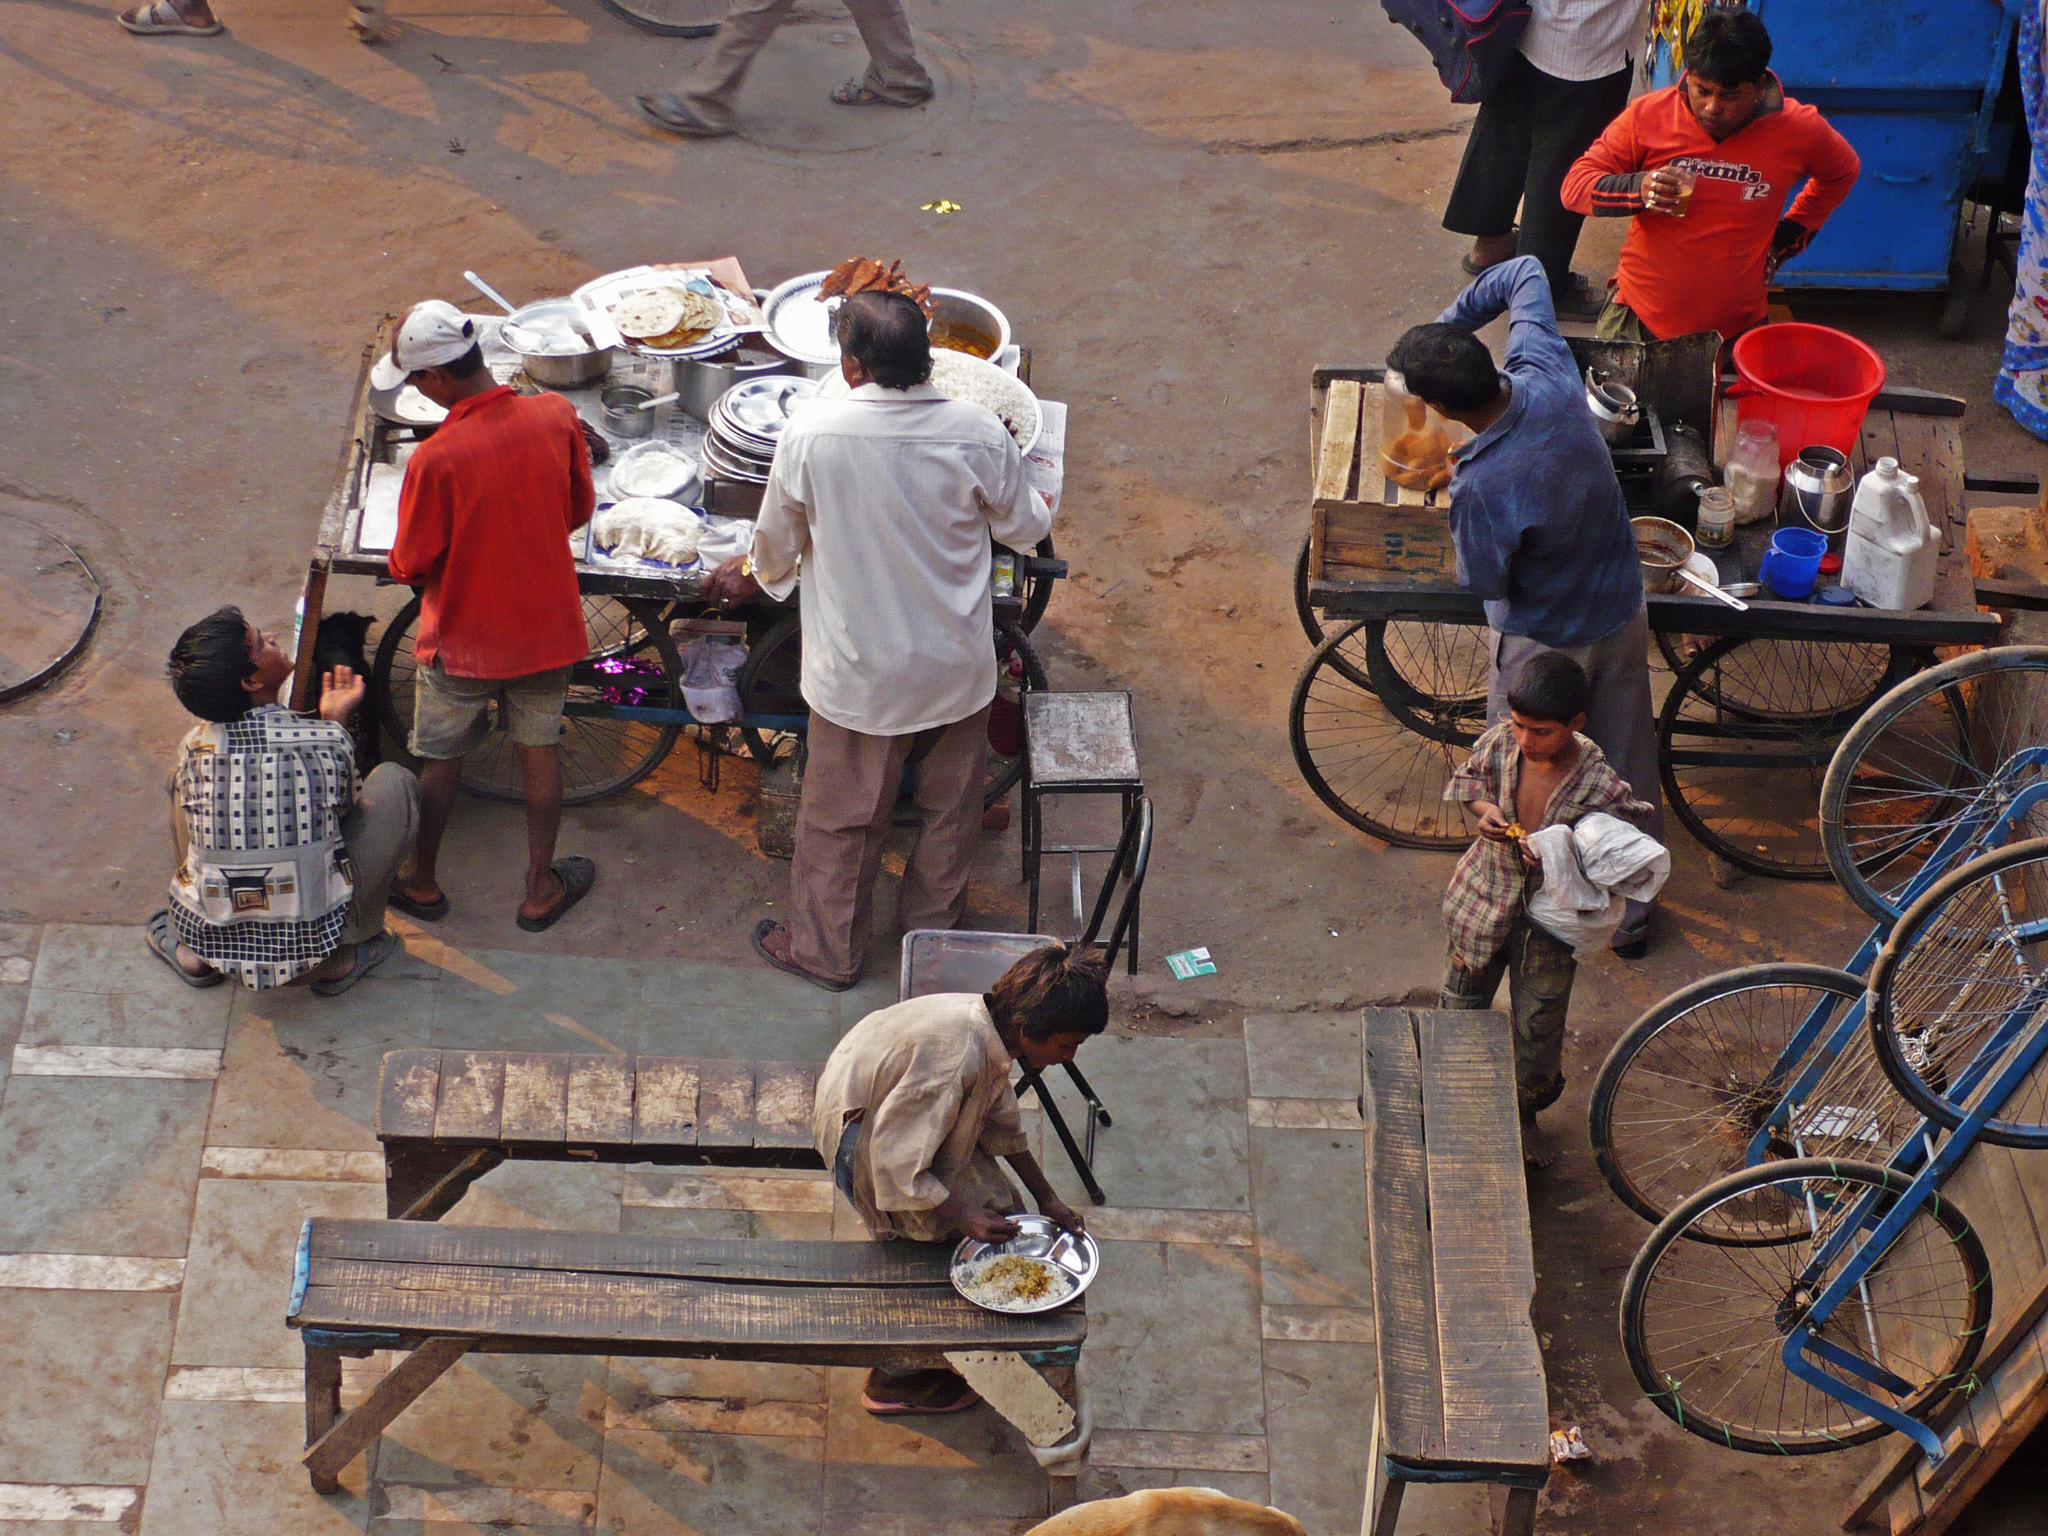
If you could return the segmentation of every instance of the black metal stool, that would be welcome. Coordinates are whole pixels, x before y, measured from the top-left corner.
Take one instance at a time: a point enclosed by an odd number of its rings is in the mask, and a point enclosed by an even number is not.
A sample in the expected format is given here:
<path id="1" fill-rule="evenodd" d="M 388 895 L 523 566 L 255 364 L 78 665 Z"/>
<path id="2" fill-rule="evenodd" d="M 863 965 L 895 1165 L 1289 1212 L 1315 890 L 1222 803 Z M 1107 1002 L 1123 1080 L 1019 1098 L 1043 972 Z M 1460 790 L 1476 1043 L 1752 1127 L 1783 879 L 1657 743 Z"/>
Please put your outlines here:
<path id="1" fill-rule="evenodd" d="M 1066 854 L 1071 860 L 1073 906 L 1077 928 L 1084 918 L 1081 855 L 1128 850 L 1142 789 L 1129 692 L 1031 693 L 1024 695 L 1026 747 L 1022 790 L 1021 853 L 1023 876 L 1029 886 L 1027 928 L 1038 928 L 1043 855 Z M 1120 835 L 1117 844 L 1044 844 L 1043 800 L 1053 795 L 1117 795 L 1120 801 Z M 1130 929 L 1129 973 L 1137 973 L 1137 937 L 1134 907 Z M 1096 928 L 1109 896 L 1106 888 L 1097 906 Z"/>

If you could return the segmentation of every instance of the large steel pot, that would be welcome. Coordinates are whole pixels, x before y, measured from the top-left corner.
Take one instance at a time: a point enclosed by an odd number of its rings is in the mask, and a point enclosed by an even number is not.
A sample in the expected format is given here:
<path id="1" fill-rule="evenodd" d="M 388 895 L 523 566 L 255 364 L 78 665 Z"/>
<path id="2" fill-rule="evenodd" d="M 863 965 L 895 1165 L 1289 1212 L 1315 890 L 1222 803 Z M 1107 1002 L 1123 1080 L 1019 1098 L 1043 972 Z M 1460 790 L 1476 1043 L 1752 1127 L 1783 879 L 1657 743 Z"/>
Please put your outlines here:
<path id="1" fill-rule="evenodd" d="M 691 416 L 707 422 L 718 399 L 734 386 L 753 378 L 780 375 L 805 376 L 805 365 L 768 345 L 747 341 L 728 352 L 709 359 L 675 359 L 672 386 L 679 396 L 678 405 Z"/>
<path id="2" fill-rule="evenodd" d="M 502 324 L 501 336 L 506 346 L 518 353 L 527 376 L 549 388 L 574 388 L 600 380 L 610 372 L 613 360 L 613 348 L 592 344 L 587 325 L 573 299 L 561 298 L 532 302 L 511 313 Z M 563 350 L 562 337 L 580 336 L 585 346 Z"/>

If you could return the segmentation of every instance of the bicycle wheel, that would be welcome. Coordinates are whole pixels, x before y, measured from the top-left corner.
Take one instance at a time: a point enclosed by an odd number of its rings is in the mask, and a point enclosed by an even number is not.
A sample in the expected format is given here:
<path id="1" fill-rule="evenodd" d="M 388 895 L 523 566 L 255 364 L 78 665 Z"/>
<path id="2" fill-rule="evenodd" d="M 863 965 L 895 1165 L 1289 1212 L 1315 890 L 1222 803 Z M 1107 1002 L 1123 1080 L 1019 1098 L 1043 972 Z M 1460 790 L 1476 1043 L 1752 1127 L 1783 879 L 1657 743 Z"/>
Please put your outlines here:
<path id="1" fill-rule="evenodd" d="M 1925 886 L 1936 850 L 1950 867 L 1982 850 L 1984 834 L 2017 797 L 2048 782 L 2048 647 L 2030 646 L 1974 651 L 1920 672 L 1883 695 L 1840 741 L 1824 779 L 1819 808 L 1823 849 L 1836 879 L 1856 904 L 1882 925 L 1894 921 L 1911 899 L 1911 886 Z M 2006 841 L 2048 834 L 2048 808 L 2022 813 Z"/>
<path id="2" fill-rule="evenodd" d="M 2048 839 L 2034 839 L 1985 854 L 1934 883 L 1899 919 L 1870 973 L 1870 1029 L 1880 1063 L 1901 1094 L 1932 1121 L 1953 1128 L 1980 1106 L 1992 1114 L 1979 1133 L 1983 1140 L 2016 1148 L 2048 1148 L 2048 1070 L 2036 1065 L 2000 1103 L 1989 1101 L 1997 1075 L 2048 1028 Z"/>
<path id="3" fill-rule="evenodd" d="M 1769 877 L 1824 880 L 1830 874 L 1814 817 L 1823 773 L 1836 744 L 1884 680 L 1870 673 L 1868 647 L 1721 638 L 1699 653 L 1678 673 L 1658 720 L 1661 775 L 1673 812 L 1700 843 L 1737 866 Z"/>
<path id="4" fill-rule="evenodd" d="M 1653 1403 L 1684 1429 L 1728 1448 L 1763 1454 L 1806 1455 L 1832 1451 L 1889 1434 L 1889 1427 L 1787 1370 L 1782 1352 L 1789 1333 L 1812 1325 L 1815 1338 L 1886 1371 L 1900 1384 L 1890 1392 L 1823 1361 L 1822 1370 L 1917 1418 L 1964 1381 L 1980 1349 L 1991 1311 L 1991 1271 L 1981 1242 L 1954 1203 L 1933 1194 L 1882 1253 L 1869 1252 L 1870 1231 L 1849 1228 L 1887 1210 L 1910 1185 L 1908 1176 L 1876 1165 L 1811 1158 L 1743 1170 L 1701 1189 L 1657 1226 L 1630 1268 L 1622 1295 L 1621 1333 L 1631 1370 Z M 1867 1277 L 1814 1327 L 1813 1304 L 1853 1264 Z M 1715 1232 L 1751 1226 L 1768 1240 L 1744 1246 L 1686 1239 L 1702 1221 Z M 1823 1256 L 1839 1236 L 1841 1251 Z"/>
<path id="5" fill-rule="evenodd" d="M 1484 730 L 1491 660 L 1484 628 L 1418 621 L 1368 621 L 1366 653 L 1367 686 L 1409 730 L 1435 741 L 1470 740 Z"/>
<path id="6" fill-rule="evenodd" d="M 1290 701 L 1290 742 L 1298 768 L 1315 794 L 1348 824 L 1397 846 L 1453 851 L 1465 848 L 1474 833 L 1463 803 L 1442 801 L 1441 792 L 1478 733 L 1477 725 L 1442 721 L 1437 735 L 1418 734 L 1407 722 L 1416 712 L 1399 717 L 1353 676 L 1369 665 L 1369 628 L 1379 621 L 1354 621 L 1327 638 L 1303 667 Z"/>
<path id="7" fill-rule="evenodd" d="M 565 804 L 586 804 L 627 788 L 650 772 L 671 750 L 681 728 L 607 717 L 595 711 L 619 705 L 680 709 L 680 664 L 658 603 L 587 594 L 582 599 L 590 652 L 572 668 L 560 740 Z M 414 640 L 420 604 L 416 597 L 391 621 L 381 639 L 375 664 L 383 726 L 399 743 L 409 743 L 414 702 Z M 516 801 L 525 797 L 518 750 L 497 723 L 497 709 L 490 707 L 493 725 L 482 743 L 463 758 L 462 787 L 483 798 Z"/>
<path id="8" fill-rule="evenodd" d="M 606 10 L 642 30 L 660 35 L 687 38 L 700 38 L 714 35 L 728 7 L 724 0 L 598 0 Z"/>
<path id="9" fill-rule="evenodd" d="M 1816 965 L 1774 962 L 1724 972 L 1677 991 L 1651 1007 L 1621 1036 L 1603 1063 L 1593 1089 L 1589 1131 L 1599 1170 L 1620 1201 L 1653 1224 L 1708 1182 L 1750 1165 L 1751 1145 L 1849 1011 L 1863 1003 L 1864 981 L 1850 973 Z M 1857 1028 L 1764 1144 L 1763 1157 L 1771 1162 L 1801 1156 L 1841 1156 L 1881 1161 L 1918 1119 L 1890 1088 L 1863 1031 Z M 1742 1231 L 1714 1234 L 1701 1227 L 1688 1235 L 1735 1244 L 1746 1239 Z M 1793 1056 L 1795 1036 L 1818 1014 L 1818 1028 Z"/>

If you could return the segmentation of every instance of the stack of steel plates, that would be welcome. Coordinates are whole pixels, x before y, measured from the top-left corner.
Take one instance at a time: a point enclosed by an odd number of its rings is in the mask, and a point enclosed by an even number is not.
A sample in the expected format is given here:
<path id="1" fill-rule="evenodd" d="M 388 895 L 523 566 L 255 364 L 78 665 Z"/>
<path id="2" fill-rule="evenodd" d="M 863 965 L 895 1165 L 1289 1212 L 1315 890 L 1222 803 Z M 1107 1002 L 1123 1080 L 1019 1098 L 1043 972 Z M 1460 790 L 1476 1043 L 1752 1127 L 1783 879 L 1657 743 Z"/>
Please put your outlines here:
<path id="1" fill-rule="evenodd" d="M 777 444 L 796 403 L 813 395 L 816 381 L 801 377 L 771 376 L 747 380 L 726 391 L 712 407 L 702 451 L 704 465 L 713 478 L 759 485 L 767 482 Z"/>

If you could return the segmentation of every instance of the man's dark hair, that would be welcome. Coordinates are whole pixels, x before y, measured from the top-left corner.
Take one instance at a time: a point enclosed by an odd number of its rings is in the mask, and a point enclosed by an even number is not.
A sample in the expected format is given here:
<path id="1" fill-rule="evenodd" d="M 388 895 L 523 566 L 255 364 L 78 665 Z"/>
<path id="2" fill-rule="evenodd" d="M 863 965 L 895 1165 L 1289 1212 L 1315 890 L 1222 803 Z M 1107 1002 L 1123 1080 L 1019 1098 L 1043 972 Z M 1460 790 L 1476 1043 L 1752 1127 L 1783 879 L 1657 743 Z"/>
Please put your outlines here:
<path id="1" fill-rule="evenodd" d="M 1506 696 L 1511 710 L 1530 719 L 1567 724 L 1586 713 L 1591 687 L 1583 668 L 1566 653 L 1545 650 L 1530 658 L 1519 668 Z"/>
<path id="2" fill-rule="evenodd" d="M 479 344 L 453 361 L 443 366 L 450 375 L 459 380 L 469 380 L 486 371 L 486 364 Z"/>
<path id="3" fill-rule="evenodd" d="M 1402 375 L 1407 392 L 1434 405 L 1456 412 L 1476 411 L 1494 400 L 1500 391 L 1499 374 L 1490 352 L 1472 332 L 1449 324 L 1434 322 L 1413 327 L 1402 335 L 1387 356 L 1387 366 Z"/>
<path id="4" fill-rule="evenodd" d="M 835 324 L 840 347 L 862 365 L 876 384 L 902 390 L 928 381 L 932 366 L 927 318 L 915 300 L 893 292 L 866 291 L 844 299 Z"/>
<path id="5" fill-rule="evenodd" d="M 1108 1016 L 1106 993 L 1107 966 L 1096 947 L 1055 944 L 1034 951 L 1012 965 L 996 982 L 985 1000 L 998 1027 L 1009 1026 L 1033 1041 L 1043 1041 L 1058 1035 L 1099 1035 L 1106 1027 Z"/>
<path id="6" fill-rule="evenodd" d="M 1726 87 L 1761 81 L 1768 70 L 1774 49 L 1762 19 L 1744 7 L 1717 6 L 1707 9 L 1684 43 L 1685 69 L 1704 80 Z"/>
<path id="7" fill-rule="evenodd" d="M 234 720 L 250 709 L 251 697 L 242 684 L 258 670 L 248 648 L 248 622 L 237 606 L 225 606 L 183 631 L 172 650 L 166 666 L 173 690 L 182 706 L 201 719 L 218 723 Z"/>

